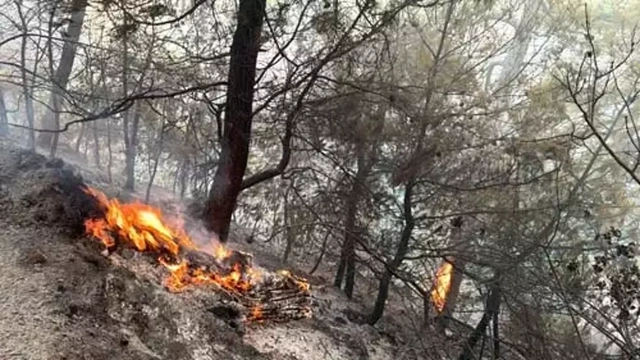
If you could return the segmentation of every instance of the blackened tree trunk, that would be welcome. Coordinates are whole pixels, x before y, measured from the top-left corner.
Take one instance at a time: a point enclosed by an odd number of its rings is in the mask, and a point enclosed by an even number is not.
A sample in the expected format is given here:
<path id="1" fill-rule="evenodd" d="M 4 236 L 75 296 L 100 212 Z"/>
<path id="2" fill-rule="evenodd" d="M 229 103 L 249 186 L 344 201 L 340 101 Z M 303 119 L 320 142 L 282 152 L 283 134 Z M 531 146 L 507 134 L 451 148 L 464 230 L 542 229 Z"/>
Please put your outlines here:
<path id="1" fill-rule="evenodd" d="M 378 293 L 373 310 L 369 318 L 369 324 L 374 325 L 383 315 L 393 274 L 397 271 L 405 257 L 409 248 L 409 244 L 413 230 L 415 226 L 415 220 L 412 213 L 412 197 L 415 184 L 411 179 L 405 186 L 405 192 L 403 202 L 404 219 L 405 221 L 400 241 L 395 255 L 391 262 L 386 265 L 386 269 L 380 281 Z"/>
<path id="2" fill-rule="evenodd" d="M 236 206 L 238 196 L 242 188 L 242 183 L 248 159 L 252 118 L 254 87 L 258 51 L 260 38 L 265 12 L 266 0 L 240 0 L 237 18 L 237 26 L 231 47 L 223 136 L 221 140 L 221 152 L 218 165 L 204 214 L 205 222 L 210 230 L 216 232 L 221 242 L 227 241 L 232 214 Z"/>
<path id="3" fill-rule="evenodd" d="M 6 106 L 4 98 L 4 93 L 1 88 L 0 91 L 0 136 L 4 136 L 8 135 L 8 119 Z"/>
<path id="4" fill-rule="evenodd" d="M 66 89 L 72 70 L 74 61 L 87 7 L 87 0 L 73 0 L 71 7 L 71 17 L 69 25 L 64 36 L 64 43 L 59 63 L 52 80 L 52 89 L 50 95 L 49 103 L 50 109 L 45 116 L 43 124 L 44 129 L 53 130 L 54 132 L 43 132 L 39 135 L 38 140 L 39 145 L 45 148 L 49 148 L 51 156 L 55 155 L 58 139 L 58 133 L 55 131 L 59 129 L 59 125 L 61 105 L 63 94 Z"/>

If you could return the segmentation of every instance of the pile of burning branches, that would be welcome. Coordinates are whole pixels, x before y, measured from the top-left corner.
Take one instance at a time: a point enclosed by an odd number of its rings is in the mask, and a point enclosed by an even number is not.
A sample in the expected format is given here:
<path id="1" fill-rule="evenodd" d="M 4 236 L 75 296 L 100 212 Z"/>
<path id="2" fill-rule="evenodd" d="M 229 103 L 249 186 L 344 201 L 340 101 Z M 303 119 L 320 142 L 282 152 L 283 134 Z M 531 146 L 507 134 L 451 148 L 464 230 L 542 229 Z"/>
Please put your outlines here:
<path id="1" fill-rule="evenodd" d="M 158 209 L 142 203 L 121 204 L 117 199 L 108 199 L 106 195 L 94 189 L 86 188 L 85 192 L 95 197 L 99 204 L 102 216 L 85 220 L 87 234 L 101 240 L 106 247 L 106 253 L 111 254 L 121 246 L 128 246 L 140 252 L 148 252 L 157 256 L 157 260 L 170 272 L 164 284 L 169 291 L 179 292 L 195 285 L 209 285 L 226 294 L 242 306 L 244 319 L 248 322 L 261 322 L 266 321 L 281 322 L 311 317 L 309 283 L 304 279 L 299 278 L 284 270 L 273 273 L 263 271 L 253 266 L 251 255 L 225 247 L 216 243 L 212 254 L 199 251 L 195 243 L 186 233 L 179 222 L 172 224 L 162 216 L 162 212 Z"/>

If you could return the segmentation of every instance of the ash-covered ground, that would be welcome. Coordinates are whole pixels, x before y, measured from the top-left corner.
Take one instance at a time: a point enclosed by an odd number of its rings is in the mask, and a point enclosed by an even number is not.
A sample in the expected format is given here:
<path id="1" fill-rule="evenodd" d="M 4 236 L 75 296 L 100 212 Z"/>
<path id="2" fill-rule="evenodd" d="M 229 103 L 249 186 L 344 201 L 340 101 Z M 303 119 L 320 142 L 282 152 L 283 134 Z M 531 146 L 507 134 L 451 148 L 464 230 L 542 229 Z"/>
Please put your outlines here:
<path id="1" fill-rule="evenodd" d="M 372 327 L 351 322 L 348 315 L 353 307 L 339 292 L 312 279 L 312 294 L 314 298 L 314 318 L 282 324 L 251 324 L 245 327 L 225 318 L 218 310 L 224 299 L 211 288 L 202 287 L 176 294 L 168 292 L 162 285 L 165 270 L 140 254 L 126 252 L 105 257 L 100 243 L 83 235 L 82 222 L 93 210 L 78 187 L 84 182 L 99 188 L 99 180 L 90 178 L 81 167 L 69 165 L 60 160 L 50 160 L 0 139 L 0 359 L 68 360 L 75 359 L 271 359 L 295 360 L 354 359 L 400 359 L 403 352 L 391 345 L 388 338 Z M 271 271 L 278 266 L 274 256 L 256 252 L 255 261 Z M 82 181 L 80 173 L 88 178 Z"/>

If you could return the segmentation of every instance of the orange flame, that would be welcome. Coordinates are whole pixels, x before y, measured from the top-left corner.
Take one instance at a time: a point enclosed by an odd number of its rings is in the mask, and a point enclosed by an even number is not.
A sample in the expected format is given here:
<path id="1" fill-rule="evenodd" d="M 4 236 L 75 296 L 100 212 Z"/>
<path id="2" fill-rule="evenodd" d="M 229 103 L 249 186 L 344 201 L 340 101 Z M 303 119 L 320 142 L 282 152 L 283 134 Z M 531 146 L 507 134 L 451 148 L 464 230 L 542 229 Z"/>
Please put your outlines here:
<path id="1" fill-rule="evenodd" d="M 261 322 L 264 317 L 262 305 L 257 305 L 252 308 L 250 315 L 248 316 L 248 320 L 250 321 L 254 321 Z"/>
<path id="2" fill-rule="evenodd" d="M 182 249 L 196 249 L 195 244 L 182 229 L 169 226 L 163 218 L 162 212 L 158 209 L 142 203 L 121 204 L 117 199 L 107 199 L 106 195 L 94 189 L 87 188 L 86 192 L 97 199 L 104 212 L 104 218 L 85 220 L 86 233 L 101 240 L 107 248 L 115 247 L 115 241 L 111 234 L 115 234 L 118 238 L 127 242 L 141 252 L 150 251 L 160 254 L 158 261 L 169 270 L 170 276 L 165 280 L 165 284 L 168 289 L 175 292 L 179 291 L 191 284 L 215 284 L 227 290 L 247 292 L 253 287 L 251 283 L 252 278 L 260 273 L 254 269 L 243 273 L 241 264 L 233 264 L 230 272 L 224 275 L 198 268 L 192 270 L 184 259 L 180 260 L 180 254 Z M 213 254 L 214 258 L 218 260 L 228 259 L 233 253 L 221 244 L 215 244 Z M 171 260 L 164 255 L 171 255 Z"/>
<path id="3" fill-rule="evenodd" d="M 198 285 L 211 284 L 237 295 L 249 294 L 261 279 L 263 275 L 259 269 L 253 268 L 248 264 L 238 262 L 226 265 L 229 271 L 225 274 L 191 264 L 183 257 L 184 250 L 196 250 L 196 245 L 182 228 L 183 220 L 179 219 L 172 226 L 164 219 L 161 210 L 142 203 L 131 203 L 123 204 L 115 199 L 109 199 L 102 192 L 86 187 L 85 192 L 95 197 L 104 213 L 102 218 L 85 220 L 85 226 L 87 234 L 101 240 L 107 249 L 116 247 L 116 240 L 125 242 L 141 252 L 152 252 L 158 254 L 158 260 L 171 274 L 164 280 L 164 284 L 171 292 L 178 292 L 190 285 Z M 235 253 L 220 243 L 214 242 L 212 253 L 213 257 L 222 264 L 231 262 Z M 308 292 L 309 284 L 306 280 L 295 277 L 289 271 L 281 270 L 277 274 L 283 278 L 292 279 L 301 290 Z M 253 304 L 246 320 L 260 322 L 263 317 L 263 305 Z"/>
<path id="4" fill-rule="evenodd" d="M 451 289 L 454 269 L 453 265 L 450 261 L 445 261 L 437 270 L 433 288 L 431 292 L 431 299 L 436 309 L 439 313 L 443 312 L 445 307 L 447 298 Z"/>

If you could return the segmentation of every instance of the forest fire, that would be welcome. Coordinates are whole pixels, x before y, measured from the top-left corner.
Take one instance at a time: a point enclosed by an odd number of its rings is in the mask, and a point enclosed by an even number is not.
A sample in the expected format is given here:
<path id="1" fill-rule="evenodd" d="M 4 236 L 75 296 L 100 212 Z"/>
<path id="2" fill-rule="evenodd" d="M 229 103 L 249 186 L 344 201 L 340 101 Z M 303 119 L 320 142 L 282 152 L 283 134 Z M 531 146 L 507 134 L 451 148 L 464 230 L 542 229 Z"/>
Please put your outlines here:
<path id="1" fill-rule="evenodd" d="M 448 296 L 450 292 L 452 284 L 454 268 L 452 263 L 449 261 L 444 261 L 438 269 L 436 275 L 431 293 L 431 299 L 438 313 L 442 313 L 444 310 Z"/>
<path id="2" fill-rule="evenodd" d="M 109 199 L 102 192 L 86 187 L 85 192 L 96 198 L 103 213 L 102 217 L 85 220 L 86 233 L 100 240 L 105 246 L 108 253 L 113 252 L 122 243 L 140 252 L 153 253 L 170 274 L 164 281 L 165 287 L 172 292 L 179 292 L 192 285 L 212 285 L 229 295 L 247 308 L 245 316 L 247 321 L 258 322 L 270 319 L 283 321 L 309 317 L 311 313 L 309 302 L 309 285 L 306 280 L 293 276 L 290 272 L 282 270 L 274 274 L 267 274 L 252 266 L 251 256 L 228 248 L 215 242 L 211 255 L 197 250 L 197 246 L 184 230 L 178 221 L 174 225 L 164 218 L 160 209 L 141 203 L 121 203 L 115 199 Z M 289 300 L 286 306 L 277 303 L 278 299 Z"/>

